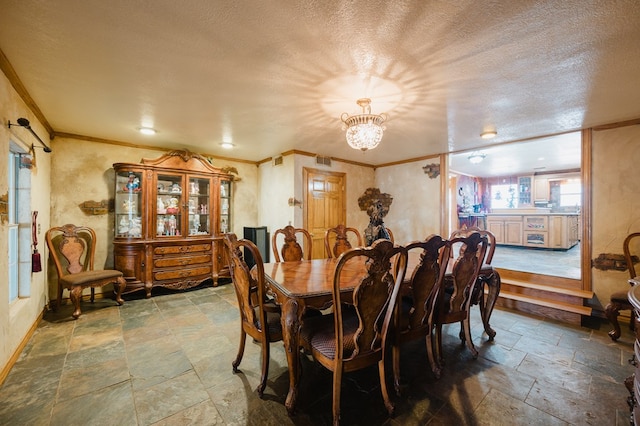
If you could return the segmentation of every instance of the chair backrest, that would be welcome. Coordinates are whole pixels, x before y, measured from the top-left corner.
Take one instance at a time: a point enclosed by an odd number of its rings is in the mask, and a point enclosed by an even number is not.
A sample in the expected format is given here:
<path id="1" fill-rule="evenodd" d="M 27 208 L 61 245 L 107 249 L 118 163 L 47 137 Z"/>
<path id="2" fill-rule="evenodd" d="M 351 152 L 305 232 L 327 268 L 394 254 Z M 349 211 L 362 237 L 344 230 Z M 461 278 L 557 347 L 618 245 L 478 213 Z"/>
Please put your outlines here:
<path id="1" fill-rule="evenodd" d="M 253 242 L 245 239 L 238 240 L 236 235 L 232 233 L 224 234 L 224 241 L 229 261 L 230 273 L 237 298 L 244 330 L 251 329 L 258 333 L 262 332 L 261 324 L 267 324 L 264 302 L 266 298 L 264 275 L 264 264 L 258 248 Z M 252 274 L 244 258 L 249 252 L 254 258 L 256 271 Z M 264 331 L 268 333 L 268 326 Z"/>
<path id="2" fill-rule="evenodd" d="M 357 363 L 356 358 L 366 358 L 365 364 L 370 364 L 373 358 L 380 359 L 385 346 L 390 324 L 395 308 L 400 288 L 406 274 L 407 253 L 405 247 L 395 246 L 388 240 L 378 240 L 370 247 L 352 249 L 342 254 L 335 268 L 333 288 L 334 316 L 336 335 L 336 362 L 352 362 Z M 352 298 L 352 303 L 357 315 L 353 316 L 360 323 L 352 339 L 353 345 L 348 345 L 354 349 L 344 353 L 343 302 L 341 296 L 341 286 L 346 283 L 355 285 Z M 364 276 L 354 276 L 352 270 L 344 267 L 351 262 L 365 262 L 367 271 Z M 396 274 L 392 268 L 392 263 L 397 264 Z"/>
<path id="3" fill-rule="evenodd" d="M 59 278 L 69 274 L 93 270 L 94 263 L 96 234 L 93 229 L 85 226 L 78 226 L 71 224 L 67 224 L 59 227 L 53 227 L 46 232 L 45 237 L 47 245 L 56 267 Z"/>
<path id="4" fill-rule="evenodd" d="M 409 257 L 414 251 L 419 252 L 420 260 L 411 273 L 408 290 L 403 292 L 402 301 L 398 303 L 409 306 L 402 306 L 401 313 L 407 312 L 408 316 L 398 315 L 398 329 L 402 332 L 417 334 L 421 331 L 428 332 L 431 316 L 437 293 L 441 290 L 450 256 L 450 246 L 440 235 L 431 235 L 423 241 L 410 242 L 406 247 Z"/>
<path id="5" fill-rule="evenodd" d="M 483 261 L 485 265 L 491 265 L 493 257 L 495 251 L 496 243 L 495 235 L 491 232 L 487 230 L 484 230 L 474 226 L 472 227 L 465 227 L 453 231 L 450 236 L 450 239 L 453 239 L 457 237 L 462 237 L 470 235 L 473 232 L 477 232 L 484 236 L 486 236 L 488 240 L 488 248 L 486 251 L 486 255 Z"/>
<path id="6" fill-rule="evenodd" d="M 385 229 L 389 236 L 390 241 L 393 243 L 395 243 L 394 237 L 393 233 L 390 228 L 386 227 L 385 228 Z"/>
<path id="7" fill-rule="evenodd" d="M 358 247 L 362 247 L 362 237 L 357 229 L 340 224 L 333 228 L 330 228 L 325 231 L 324 242 L 328 258 L 339 257 L 344 252 L 354 247 L 353 246 L 352 242 Z M 349 241 L 349 234 L 352 234 L 351 239 L 352 241 Z"/>
<path id="8" fill-rule="evenodd" d="M 451 270 L 451 291 L 449 298 L 445 298 L 445 291 L 439 292 L 437 296 L 436 307 L 441 320 L 443 314 L 448 317 L 448 322 L 455 322 L 460 321 L 466 317 L 471 301 L 470 293 L 476 281 L 482 265 L 481 261 L 485 256 L 488 245 L 488 237 L 478 232 L 471 232 L 468 236 L 458 237 L 448 240 L 447 244 L 450 246 L 457 244 L 461 244 L 460 250 Z M 444 304 L 448 301 L 447 305 Z"/>
<path id="9" fill-rule="evenodd" d="M 623 248 L 625 259 L 630 276 L 631 279 L 638 277 L 635 269 L 635 265 L 639 260 L 638 256 L 640 253 L 640 236 L 640 232 L 636 232 L 628 235 L 625 239 L 623 244 Z"/>
<path id="10" fill-rule="evenodd" d="M 275 231 L 272 237 L 272 248 L 276 262 L 286 261 L 298 261 L 306 259 L 310 261 L 312 250 L 312 238 L 309 232 L 302 228 L 295 228 L 288 224 L 286 227 Z M 284 237 L 284 241 L 280 253 L 277 246 L 278 237 L 281 233 Z M 303 239 L 303 243 L 306 250 L 306 257 L 302 247 L 297 240 L 296 235 L 302 235 Z"/>

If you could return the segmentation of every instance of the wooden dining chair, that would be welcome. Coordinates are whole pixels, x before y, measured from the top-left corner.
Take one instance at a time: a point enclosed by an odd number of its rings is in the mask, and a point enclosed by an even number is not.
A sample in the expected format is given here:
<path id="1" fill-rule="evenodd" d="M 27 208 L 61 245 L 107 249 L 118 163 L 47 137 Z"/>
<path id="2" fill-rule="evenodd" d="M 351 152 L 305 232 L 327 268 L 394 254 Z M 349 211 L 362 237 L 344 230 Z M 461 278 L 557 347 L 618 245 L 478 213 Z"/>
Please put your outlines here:
<path id="1" fill-rule="evenodd" d="M 397 394 L 400 395 L 400 354 L 401 346 L 407 342 L 419 339 L 425 339 L 429 364 L 434 374 L 438 375 L 439 369 L 434 355 L 432 334 L 433 322 L 433 306 L 437 293 L 441 289 L 449 260 L 449 253 L 450 247 L 440 235 L 431 235 L 423 241 L 411 242 L 406 247 L 409 256 L 414 250 L 417 257 L 419 251 L 420 260 L 411 273 L 410 277 L 403 285 L 400 299 L 397 305 L 397 313 L 394 317 L 395 338 L 392 350 L 394 385 Z"/>
<path id="2" fill-rule="evenodd" d="M 51 256 L 55 264 L 58 278 L 56 309 L 60 307 L 63 289 L 69 289 L 70 297 L 75 309 L 71 316 L 76 319 L 80 317 L 81 311 L 80 303 L 82 299 L 83 290 L 89 287 L 91 293 L 90 300 L 93 304 L 95 297 L 95 288 L 113 284 L 116 295 L 115 300 L 121 306 L 124 302 L 121 296 L 126 286 L 126 282 L 121 271 L 110 269 L 94 270 L 94 264 L 96 245 L 96 233 L 92 228 L 84 226 L 77 226 L 70 223 L 62 226 L 50 228 L 45 235 L 46 242 Z"/>
<path id="3" fill-rule="evenodd" d="M 291 261 L 310 260 L 312 251 L 312 236 L 306 229 L 300 228 L 295 228 L 288 224 L 285 228 L 282 228 L 275 231 L 272 237 L 272 248 L 276 262 L 286 261 Z M 278 236 L 282 234 L 284 239 L 281 249 L 278 251 Z M 303 244 L 307 255 L 297 240 L 297 235 L 301 235 L 303 239 Z"/>
<path id="4" fill-rule="evenodd" d="M 469 227 L 464 226 L 463 228 L 453 231 L 449 238 L 450 240 L 459 237 L 464 237 L 468 236 L 473 232 L 477 232 L 488 238 L 488 246 L 483 258 L 478 258 L 481 262 L 481 269 L 472 292 L 471 305 L 478 305 L 482 315 L 485 315 L 486 309 L 486 303 L 485 290 L 490 280 L 494 279 L 495 271 L 491 264 L 494 254 L 496 246 L 496 239 L 493 233 L 475 226 Z M 485 332 L 487 333 L 489 340 L 493 340 L 496 334 L 494 330 L 488 326 L 488 318 L 482 318 L 485 323 Z M 463 324 L 461 323 L 460 337 L 463 338 Z M 482 250 L 478 250 L 478 256 L 482 254 Z M 453 249 L 450 254 L 453 255 Z"/>
<path id="5" fill-rule="evenodd" d="M 389 236 L 390 241 L 393 243 L 395 243 L 394 235 L 392 231 L 387 227 L 385 227 L 386 230 Z"/>
<path id="6" fill-rule="evenodd" d="M 267 383 L 270 355 L 270 343 L 282 340 L 282 332 L 280 310 L 272 308 L 266 293 L 263 261 L 259 250 L 255 244 L 245 239 L 238 240 L 234 233 L 224 235 L 225 247 L 229 261 L 231 277 L 238 302 L 240 314 L 241 328 L 239 347 L 236 358 L 232 363 L 234 373 L 238 372 L 243 357 L 247 334 L 261 345 L 262 370 L 260 382 L 257 388 L 258 393 L 261 398 Z M 252 274 L 244 258 L 249 252 L 255 261 L 254 273 Z"/>
<path id="7" fill-rule="evenodd" d="M 612 294 L 609 302 L 605 308 L 605 315 L 612 325 L 613 329 L 607 333 L 614 342 L 621 336 L 621 329 L 618 320 L 620 310 L 629 310 L 631 315 L 630 326 L 631 330 L 634 330 L 635 322 L 635 316 L 633 307 L 629 301 L 627 295 L 629 290 L 627 286 L 625 290 L 617 291 Z M 636 273 L 635 266 L 639 258 L 638 253 L 640 253 L 640 232 L 628 234 L 623 243 L 623 250 L 626 266 L 629 273 L 629 279 L 633 279 L 639 277 Z"/>
<path id="8" fill-rule="evenodd" d="M 473 232 L 465 237 L 458 237 L 448 240 L 447 244 L 451 247 L 457 244 L 461 245 L 451 271 L 451 282 L 444 285 L 443 290 L 437 293 L 434 308 L 434 322 L 436 359 L 438 363 L 436 375 L 439 375 L 444 360 L 442 352 L 442 326 L 446 324 L 461 322 L 463 327 L 463 333 L 462 340 L 465 341 L 474 358 L 478 357 L 478 352 L 473 343 L 470 332 L 469 312 L 472 300 L 472 294 L 482 263 L 480 259 L 484 258 L 489 239 L 478 232 Z"/>
<path id="9" fill-rule="evenodd" d="M 343 252 L 353 248 L 354 243 L 358 247 L 362 247 L 362 239 L 361 235 L 357 229 L 340 224 L 333 228 L 330 228 L 325 231 L 324 242 L 328 258 L 338 258 Z"/>
<path id="10" fill-rule="evenodd" d="M 336 264 L 333 282 L 333 313 L 310 318 L 304 321 L 301 327 L 300 336 L 301 345 L 318 362 L 333 373 L 333 424 L 339 424 L 340 412 L 341 383 L 343 374 L 377 364 L 382 394 L 385 405 L 390 415 L 394 413 L 394 406 L 389 396 L 385 378 L 385 357 L 390 345 L 387 340 L 400 288 L 406 272 L 407 253 L 405 248 L 393 245 L 389 240 L 378 240 L 370 247 L 352 249 L 343 253 Z M 367 270 L 365 276 L 354 276 L 345 266 L 350 262 L 366 262 Z M 340 289 L 354 285 L 352 301 L 344 300 Z M 391 267 L 392 262 L 398 265 L 395 274 Z M 347 302 L 351 305 L 347 308 L 343 304 Z"/>

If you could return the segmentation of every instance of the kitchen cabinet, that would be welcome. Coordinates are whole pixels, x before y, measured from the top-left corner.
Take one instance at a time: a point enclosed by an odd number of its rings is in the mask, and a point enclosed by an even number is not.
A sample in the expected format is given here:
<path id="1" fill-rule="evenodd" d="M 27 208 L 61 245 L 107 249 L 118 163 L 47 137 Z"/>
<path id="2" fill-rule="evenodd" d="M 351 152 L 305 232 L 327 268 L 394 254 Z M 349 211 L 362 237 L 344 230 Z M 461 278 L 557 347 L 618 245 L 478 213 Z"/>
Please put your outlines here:
<path id="1" fill-rule="evenodd" d="M 491 215 L 487 217 L 487 227 L 489 231 L 493 233 L 496 238 L 496 244 L 522 245 L 523 237 L 523 227 L 522 216 L 517 215 L 511 216 L 493 216 Z"/>
<path id="2" fill-rule="evenodd" d="M 232 176 L 213 166 L 202 156 L 186 151 L 172 151 L 156 159 L 143 159 L 140 164 L 118 163 L 113 165 L 115 173 L 115 223 L 114 254 L 115 268 L 123 272 L 127 283 L 124 293 L 144 291 L 149 298 L 154 287 L 163 287 L 173 289 L 188 289 L 210 279 L 216 286 L 219 279 L 230 277 L 223 246 L 222 236 L 231 226 L 231 202 Z"/>
<path id="3" fill-rule="evenodd" d="M 527 207 L 532 206 L 533 202 L 532 198 L 532 194 L 533 188 L 532 189 L 533 180 L 533 176 L 523 176 L 518 178 L 518 207 Z"/>
<path id="4" fill-rule="evenodd" d="M 536 176 L 534 182 L 534 201 L 542 202 L 549 201 L 550 197 L 549 196 L 550 191 L 549 190 L 549 179 Z"/>
<path id="5" fill-rule="evenodd" d="M 579 242 L 579 214 L 573 214 L 547 213 L 541 214 L 487 214 L 487 229 L 493 233 L 496 238 L 496 244 L 502 244 L 531 247 L 558 249 L 569 249 Z"/>

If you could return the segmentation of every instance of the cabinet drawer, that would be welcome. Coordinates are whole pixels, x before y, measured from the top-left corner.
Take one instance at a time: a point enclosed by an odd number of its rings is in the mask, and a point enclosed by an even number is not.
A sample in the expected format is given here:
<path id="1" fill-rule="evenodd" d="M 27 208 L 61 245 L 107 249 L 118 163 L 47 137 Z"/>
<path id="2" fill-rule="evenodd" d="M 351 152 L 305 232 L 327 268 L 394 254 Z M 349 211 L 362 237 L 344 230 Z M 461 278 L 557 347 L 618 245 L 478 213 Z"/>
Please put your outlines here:
<path id="1" fill-rule="evenodd" d="M 212 261 L 211 255 L 198 255 L 196 256 L 170 257 L 163 257 L 154 259 L 154 268 L 158 268 L 177 267 L 204 264 L 208 263 Z"/>
<path id="2" fill-rule="evenodd" d="M 200 267 L 192 268 L 183 268 L 171 270 L 159 271 L 154 271 L 154 281 L 173 280 L 178 279 L 182 279 L 199 276 L 208 275 L 212 275 L 212 267 L 209 265 Z"/>
<path id="3" fill-rule="evenodd" d="M 154 248 L 154 255 L 165 255 L 180 254 L 191 253 L 204 252 L 211 251 L 211 244 L 196 244 L 192 245 L 163 246 Z"/>
<path id="4" fill-rule="evenodd" d="M 547 232 L 531 231 L 524 231 L 524 240 L 525 246 L 534 247 L 548 247 L 548 237 Z"/>

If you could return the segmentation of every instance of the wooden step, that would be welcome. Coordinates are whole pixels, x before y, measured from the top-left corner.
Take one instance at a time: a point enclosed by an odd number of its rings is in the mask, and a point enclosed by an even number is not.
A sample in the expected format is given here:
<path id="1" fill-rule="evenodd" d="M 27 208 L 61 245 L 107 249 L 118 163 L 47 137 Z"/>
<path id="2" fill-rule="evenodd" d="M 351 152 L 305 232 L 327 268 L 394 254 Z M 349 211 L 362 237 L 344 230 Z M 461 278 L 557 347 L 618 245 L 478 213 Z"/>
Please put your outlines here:
<path id="1" fill-rule="evenodd" d="M 584 299 L 591 299 L 594 295 L 593 291 L 589 291 L 577 289 L 567 288 L 542 284 L 538 284 L 529 282 L 511 279 L 502 279 L 501 281 L 503 285 L 511 285 L 521 287 L 528 288 L 551 293 L 555 293 L 560 294 L 577 297 Z"/>
<path id="2" fill-rule="evenodd" d="M 592 308 L 587 306 L 582 306 L 574 304 L 560 302 L 554 300 L 535 297 L 514 293 L 507 291 L 500 291 L 499 298 L 502 298 L 527 303 L 548 308 L 569 312 L 581 315 L 590 316 L 592 312 Z"/>

